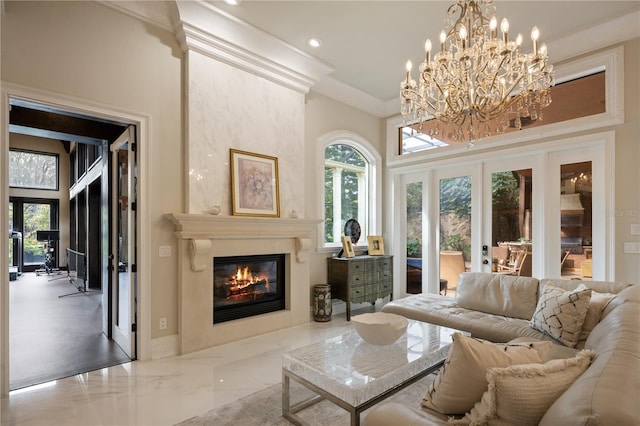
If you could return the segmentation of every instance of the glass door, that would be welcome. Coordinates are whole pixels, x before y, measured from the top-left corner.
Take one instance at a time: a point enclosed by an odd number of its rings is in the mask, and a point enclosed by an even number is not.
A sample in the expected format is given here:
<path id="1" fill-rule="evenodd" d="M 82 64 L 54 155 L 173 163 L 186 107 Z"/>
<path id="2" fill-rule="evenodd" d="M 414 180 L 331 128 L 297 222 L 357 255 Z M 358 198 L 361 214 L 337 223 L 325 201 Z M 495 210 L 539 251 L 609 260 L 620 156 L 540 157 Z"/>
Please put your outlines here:
<path id="1" fill-rule="evenodd" d="M 616 214 L 611 214 L 613 191 L 607 190 L 607 176 L 610 176 L 607 149 L 606 145 L 595 145 L 578 150 L 555 152 L 549 155 L 549 164 L 545 187 L 548 191 L 546 222 L 545 228 L 549 230 L 545 269 L 546 276 L 585 280 L 612 280 L 613 248 L 612 229 Z"/>
<path id="2" fill-rule="evenodd" d="M 545 209 L 544 200 L 547 191 L 537 191 L 543 184 L 539 181 L 543 174 L 535 172 L 540 168 L 541 156 L 532 155 L 510 158 L 485 164 L 484 179 L 486 183 L 483 192 L 485 199 L 490 201 L 484 205 L 483 244 L 483 271 L 516 276 L 535 276 L 534 271 L 542 265 L 542 256 L 538 256 L 538 250 L 543 251 L 545 229 L 538 228 L 543 222 L 541 215 Z"/>
<path id="3" fill-rule="evenodd" d="M 438 194 L 437 215 L 437 232 L 438 290 L 440 294 L 452 297 L 454 296 L 460 274 L 472 270 L 474 254 L 478 252 L 474 238 L 479 233 L 474 230 L 476 226 L 474 219 L 476 215 L 472 212 L 477 208 L 474 204 L 475 197 L 473 196 L 475 167 L 470 168 L 445 168 L 437 171 L 435 185 Z"/>
<path id="4" fill-rule="evenodd" d="M 561 251 L 560 262 L 560 274 L 562 278 L 590 280 L 593 276 L 592 217 L 593 208 L 592 171 L 592 161 L 560 164 L 560 247 Z"/>
<path id="5" fill-rule="evenodd" d="M 111 279 L 112 335 L 117 344 L 125 351 L 130 358 L 135 359 L 136 355 L 135 335 L 136 311 L 135 297 L 137 284 L 136 277 L 136 194 L 137 168 L 134 149 L 135 137 L 135 128 L 131 125 L 110 147 L 111 154 L 112 182 L 111 192 L 112 196 L 111 219 L 111 248 L 110 261 Z"/>
<path id="6" fill-rule="evenodd" d="M 480 268 L 481 263 L 479 246 L 481 233 L 473 230 L 480 226 L 479 214 L 472 213 L 480 210 L 479 197 L 473 193 L 479 191 L 480 186 L 473 183 L 480 180 L 480 166 L 441 168 L 420 173 L 404 175 L 401 182 L 404 201 L 401 213 L 405 220 L 396 222 L 396 232 L 403 237 L 400 242 L 405 249 L 406 284 L 402 291 L 410 294 L 431 292 L 453 297 L 460 273 Z"/>
<path id="7" fill-rule="evenodd" d="M 406 231 L 405 235 L 406 247 L 406 293 L 411 294 L 422 293 L 423 272 L 423 181 L 405 183 L 406 197 Z"/>
<path id="8" fill-rule="evenodd" d="M 9 229 L 13 231 L 9 237 L 9 265 L 18 267 L 20 272 L 32 272 L 45 266 L 47 249 L 50 255 L 51 267 L 57 267 L 59 256 L 57 252 L 58 240 L 38 240 L 38 231 L 58 230 L 58 200 L 42 199 L 31 199 L 16 197 L 11 197 L 9 205 Z"/>
<path id="9" fill-rule="evenodd" d="M 16 252 L 16 242 L 17 238 L 14 238 L 13 223 L 13 217 L 14 203 L 10 201 L 9 203 L 8 224 L 8 228 L 10 232 L 9 236 L 8 253 L 8 264 L 11 268 L 11 266 L 18 266 L 16 262 L 17 257 L 14 253 Z"/>

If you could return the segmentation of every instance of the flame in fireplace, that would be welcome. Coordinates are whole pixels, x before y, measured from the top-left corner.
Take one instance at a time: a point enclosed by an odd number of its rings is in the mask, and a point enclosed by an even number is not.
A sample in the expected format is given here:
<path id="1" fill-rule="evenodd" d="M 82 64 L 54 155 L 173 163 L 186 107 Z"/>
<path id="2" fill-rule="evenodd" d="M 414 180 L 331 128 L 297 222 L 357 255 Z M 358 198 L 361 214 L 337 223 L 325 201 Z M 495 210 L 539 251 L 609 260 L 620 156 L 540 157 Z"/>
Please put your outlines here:
<path id="1" fill-rule="evenodd" d="M 236 294 L 243 291 L 249 287 L 255 285 L 264 285 L 267 290 L 269 289 L 269 282 L 268 277 L 261 275 L 254 275 L 248 266 L 242 266 L 238 265 L 236 274 L 230 277 L 225 283 L 231 294 Z"/>

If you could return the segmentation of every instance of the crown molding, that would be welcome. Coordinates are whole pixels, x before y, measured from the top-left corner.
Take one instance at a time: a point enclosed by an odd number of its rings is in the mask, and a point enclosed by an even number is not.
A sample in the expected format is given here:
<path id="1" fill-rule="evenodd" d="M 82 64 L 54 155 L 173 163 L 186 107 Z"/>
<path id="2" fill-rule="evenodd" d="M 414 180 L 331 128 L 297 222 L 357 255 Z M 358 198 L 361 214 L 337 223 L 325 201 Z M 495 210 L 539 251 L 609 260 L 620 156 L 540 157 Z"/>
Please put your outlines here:
<path id="1" fill-rule="evenodd" d="M 640 10 L 638 10 L 608 21 L 603 22 L 594 26 L 558 39 L 547 41 L 548 46 L 549 58 L 551 63 L 563 61 L 616 44 L 625 42 L 640 37 Z"/>
<path id="2" fill-rule="evenodd" d="M 175 30 L 176 37 L 184 52 L 192 50 L 302 93 L 307 93 L 316 81 L 333 72 L 334 68 L 300 50 L 204 1 L 177 1 L 178 19 Z"/>
<path id="3" fill-rule="evenodd" d="M 172 10 L 172 2 L 158 1 L 142 1 L 144 2 L 135 1 L 98 0 L 97 2 L 105 6 L 113 9 L 139 20 L 153 25 L 169 31 L 173 31 L 173 18 L 175 14 Z"/>
<path id="4" fill-rule="evenodd" d="M 399 98 L 384 100 L 379 99 L 339 81 L 330 76 L 335 68 L 203 1 L 137 2 L 102 0 L 100 3 L 147 22 L 174 32 L 184 51 L 190 48 L 296 90 L 305 93 L 311 88 L 316 92 L 381 118 L 387 118 L 399 113 Z M 547 41 L 550 59 L 553 64 L 619 43 L 640 37 L 640 10 L 630 13 L 558 39 Z M 178 26 L 172 26 L 170 22 L 178 22 Z M 161 11 L 167 12 L 170 16 L 164 16 Z"/>

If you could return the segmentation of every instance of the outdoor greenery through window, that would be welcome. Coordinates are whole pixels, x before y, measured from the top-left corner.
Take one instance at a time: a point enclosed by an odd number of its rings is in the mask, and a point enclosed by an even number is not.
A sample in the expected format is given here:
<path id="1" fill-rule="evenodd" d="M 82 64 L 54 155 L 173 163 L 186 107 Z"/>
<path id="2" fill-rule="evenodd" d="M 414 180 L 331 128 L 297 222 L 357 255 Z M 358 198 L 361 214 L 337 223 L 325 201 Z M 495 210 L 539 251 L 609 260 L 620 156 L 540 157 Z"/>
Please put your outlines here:
<path id="1" fill-rule="evenodd" d="M 465 262 L 470 262 L 471 258 L 471 176 L 462 176 L 453 178 L 441 179 L 440 184 L 440 250 L 462 252 Z"/>
<path id="2" fill-rule="evenodd" d="M 324 215 L 325 219 L 324 238 L 324 243 L 340 243 L 340 236 L 344 234 L 344 224 L 350 219 L 356 219 L 360 224 L 362 231 L 362 235 L 367 235 L 368 225 L 368 191 L 369 165 L 366 159 L 359 151 L 344 143 L 338 143 L 327 146 L 325 150 L 325 177 L 324 181 L 325 187 L 324 201 L 325 209 Z"/>
<path id="3" fill-rule="evenodd" d="M 35 152 L 16 150 L 11 149 L 9 153 L 9 187 L 51 190 L 58 190 L 58 156 L 54 154 L 50 154 Z"/>

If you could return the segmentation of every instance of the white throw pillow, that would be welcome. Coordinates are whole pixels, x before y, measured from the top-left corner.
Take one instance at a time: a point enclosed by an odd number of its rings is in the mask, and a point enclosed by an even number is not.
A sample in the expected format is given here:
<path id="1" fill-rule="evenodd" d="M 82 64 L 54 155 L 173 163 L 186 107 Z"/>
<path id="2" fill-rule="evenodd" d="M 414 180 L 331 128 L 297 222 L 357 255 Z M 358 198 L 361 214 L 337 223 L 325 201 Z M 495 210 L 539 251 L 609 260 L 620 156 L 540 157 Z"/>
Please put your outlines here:
<path id="1" fill-rule="evenodd" d="M 492 367 L 505 367 L 516 364 L 538 363 L 543 362 L 552 346 L 552 342 L 540 342 L 511 344 L 503 343 L 494 343 L 484 340 L 468 337 L 459 333 L 453 333 L 453 341 L 446 360 L 442 368 L 429 388 L 422 402 L 422 406 L 446 414 L 462 414 L 468 411 L 480 400 L 488 385 L 486 377 L 487 370 Z"/>
<path id="2" fill-rule="evenodd" d="M 591 297 L 592 290 L 581 284 L 574 290 L 568 291 L 561 288 L 549 285 L 545 285 L 530 323 L 531 327 L 544 333 L 556 339 L 566 346 L 574 347 L 579 339 Z"/>
<path id="3" fill-rule="evenodd" d="M 537 425 L 556 399 L 560 397 L 589 366 L 595 355 L 593 351 L 585 350 L 578 353 L 574 358 L 550 361 L 544 364 L 529 364 L 512 366 L 504 368 L 491 368 L 487 374 L 488 390 L 483 395 L 481 401 L 476 404 L 472 410 L 461 419 L 450 419 L 448 423 L 456 425 Z"/>

